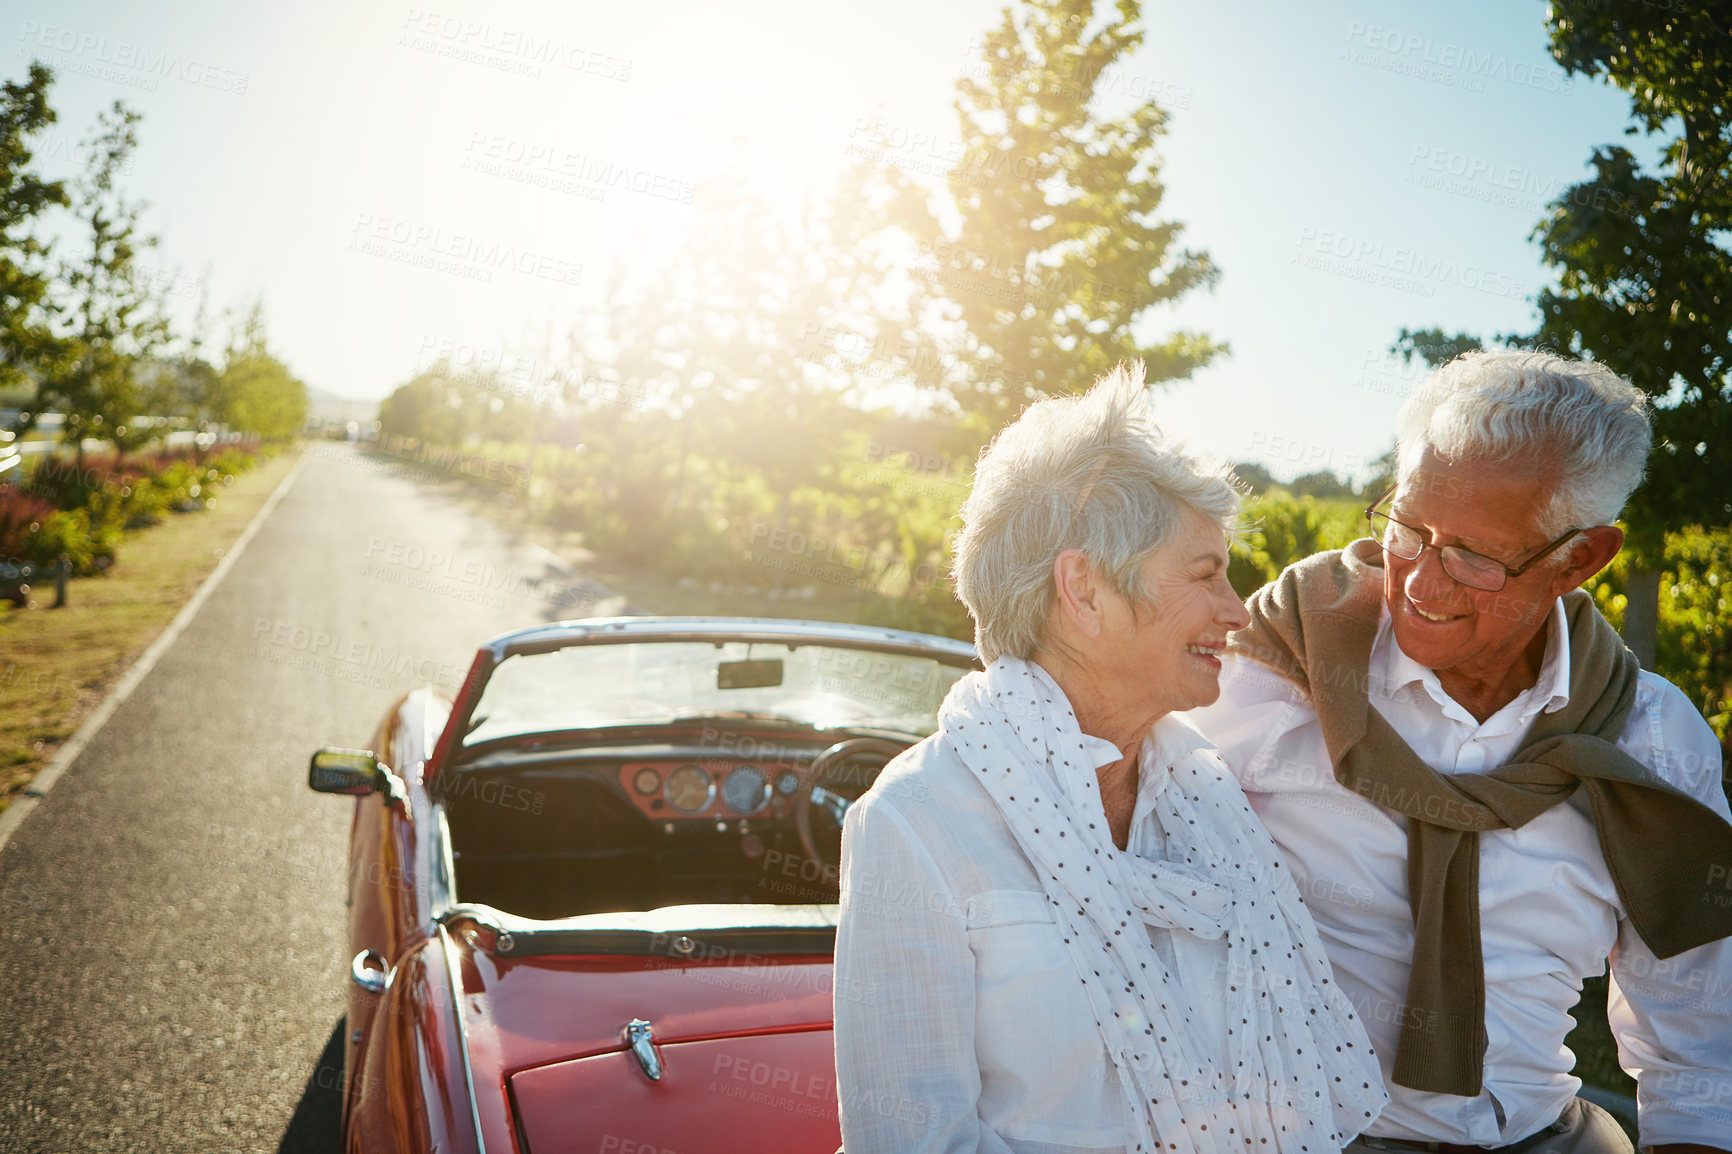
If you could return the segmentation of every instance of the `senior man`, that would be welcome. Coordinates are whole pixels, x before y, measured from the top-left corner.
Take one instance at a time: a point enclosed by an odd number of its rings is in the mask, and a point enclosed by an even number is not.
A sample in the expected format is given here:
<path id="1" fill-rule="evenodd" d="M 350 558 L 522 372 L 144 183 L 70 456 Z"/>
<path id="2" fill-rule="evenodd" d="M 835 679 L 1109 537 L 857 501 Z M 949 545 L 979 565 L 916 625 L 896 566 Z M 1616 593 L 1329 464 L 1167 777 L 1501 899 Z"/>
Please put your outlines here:
<path id="1" fill-rule="evenodd" d="M 1218 702 L 1186 717 L 1218 745 L 1285 855 L 1309 903 L 1340 983 L 1358 1008 L 1381 1058 L 1392 1102 L 1350 1151 L 1502 1149 L 1510 1154 L 1599 1154 L 1632 1149 L 1611 1117 L 1580 1098 L 1565 1042 L 1584 978 L 1612 969 L 1609 1017 L 1623 1066 L 1637 1079 L 1642 1142 L 1662 1151 L 1732 1150 L 1732 828 L 1714 736 L 1691 701 L 1664 679 L 1641 669 L 1580 586 L 1614 558 L 1623 541 L 1614 519 L 1641 478 L 1650 442 L 1644 395 L 1604 367 L 1535 353 L 1470 353 L 1430 376 L 1400 412 L 1397 486 L 1366 510 L 1373 537 L 1296 564 L 1250 599 L 1252 625 L 1233 636 Z"/>

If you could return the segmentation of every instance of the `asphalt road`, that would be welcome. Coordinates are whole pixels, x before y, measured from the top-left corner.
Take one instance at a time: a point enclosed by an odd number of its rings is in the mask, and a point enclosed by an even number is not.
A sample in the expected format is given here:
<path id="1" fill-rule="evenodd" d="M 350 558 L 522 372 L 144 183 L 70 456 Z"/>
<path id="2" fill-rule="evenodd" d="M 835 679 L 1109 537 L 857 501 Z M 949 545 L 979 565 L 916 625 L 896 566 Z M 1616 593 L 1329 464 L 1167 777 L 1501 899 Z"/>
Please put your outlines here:
<path id="1" fill-rule="evenodd" d="M 309 1151 L 333 1148 L 346 952 L 343 888 L 350 801 L 311 793 L 304 784 L 308 754 L 321 745 L 363 745 L 397 694 L 429 681 L 455 688 L 479 640 L 542 621 L 622 611 L 622 602 L 565 570 L 550 554 L 507 536 L 413 467 L 335 444 L 317 444 L 287 494 L 187 628 L 0 851 L 0 1151 Z"/>

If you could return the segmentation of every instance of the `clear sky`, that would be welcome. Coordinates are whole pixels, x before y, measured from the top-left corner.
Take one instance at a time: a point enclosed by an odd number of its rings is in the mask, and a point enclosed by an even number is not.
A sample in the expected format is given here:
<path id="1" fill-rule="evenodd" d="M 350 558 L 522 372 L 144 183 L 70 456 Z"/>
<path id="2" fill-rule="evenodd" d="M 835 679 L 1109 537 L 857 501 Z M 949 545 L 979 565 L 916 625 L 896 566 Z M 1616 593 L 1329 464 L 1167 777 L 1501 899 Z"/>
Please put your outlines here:
<path id="1" fill-rule="evenodd" d="M 219 309 L 262 297 L 274 347 L 309 385 L 342 396 L 381 397 L 441 354 L 474 360 L 541 349 L 601 299 L 610 262 L 654 259 L 700 208 L 734 149 L 763 188 L 791 205 L 826 188 L 853 148 L 870 147 L 919 179 L 938 172 L 955 133 L 954 83 L 1003 5 L 991 0 L 877 0 L 870 4 L 713 0 L 656 3 L 302 2 L 291 5 L 24 0 L 11 4 L 9 79 L 37 58 L 57 69 L 53 102 L 62 117 L 39 149 L 45 170 L 71 176 L 97 110 L 120 98 L 145 114 L 129 189 L 145 201 L 172 299 L 188 313 L 201 285 Z M 1451 5 L 1385 0 L 1224 0 L 1214 3 L 1147 2 L 1145 46 L 1108 79 L 1109 101 L 1155 97 L 1172 115 L 1164 150 L 1165 213 L 1224 270 L 1218 290 L 1147 318 L 1152 334 L 1183 323 L 1230 342 L 1232 355 L 1165 394 L 1165 421 L 1201 449 L 1289 477 L 1321 467 L 1356 476 L 1391 443 L 1394 415 L 1414 377 L 1384 353 L 1403 325 L 1501 333 L 1533 328 L 1532 296 L 1546 276 L 1529 236 L 1544 204 L 1583 176 L 1593 145 L 1623 140 L 1627 99 L 1601 82 L 1565 78 L 1546 53 L 1544 5 L 1533 0 L 1469 0 Z M 517 267 L 494 268 L 486 254 L 509 248 Z"/>

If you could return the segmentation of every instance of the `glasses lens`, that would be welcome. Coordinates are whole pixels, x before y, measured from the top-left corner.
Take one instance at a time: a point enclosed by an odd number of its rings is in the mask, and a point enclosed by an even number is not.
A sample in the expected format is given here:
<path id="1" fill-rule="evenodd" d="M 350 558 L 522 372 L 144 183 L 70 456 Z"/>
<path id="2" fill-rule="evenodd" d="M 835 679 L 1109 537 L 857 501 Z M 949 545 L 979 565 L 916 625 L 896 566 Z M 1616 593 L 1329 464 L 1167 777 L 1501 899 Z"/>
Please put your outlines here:
<path id="1" fill-rule="evenodd" d="M 1483 591 L 1494 592 L 1500 590 L 1506 582 L 1507 571 L 1501 563 L 1460 547 L 1448 546 L 1441 550 L 1443 566 L 1446 572 L 1459 583 Z"/>
<path id="2" fill-rule="evenodd" d="M 1372 513 L 1371 519 L 1379 541 L 1389 552 L 1400 558 L 1410 560 L 1416 558 L 1423 549 L 1424 542 L 1418 533 L 1390 519 L 1383 513 Z"/>

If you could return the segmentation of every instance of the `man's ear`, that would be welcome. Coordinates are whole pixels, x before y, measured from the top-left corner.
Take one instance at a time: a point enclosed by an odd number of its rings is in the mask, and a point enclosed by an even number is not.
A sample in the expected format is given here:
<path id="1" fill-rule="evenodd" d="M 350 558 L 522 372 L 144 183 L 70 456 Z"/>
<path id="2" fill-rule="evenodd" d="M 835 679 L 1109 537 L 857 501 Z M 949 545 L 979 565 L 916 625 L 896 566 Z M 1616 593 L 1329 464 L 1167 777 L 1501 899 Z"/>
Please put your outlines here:
<path id="1" fill-rule="evenodd" d="M 1055 591 L 1054 610 L 1069 627 L 1089 637 L 1098 637 L 1102 630 L 1102 587 L 1085 553 L 1078 548 L 1063 550 L 1054 561 L 1052 573 Z"/>
<path id="2" fill-rule="evenodd" d="M 1556 597 L 1579 587 L 1609 564 L 1623 547 L 1624 531 L 1616 526 L 1598 526 L 1583 530 L 1575 540 L 1567 546 L 1568 560 L 1554 571 L 1553 590 Z"/>

